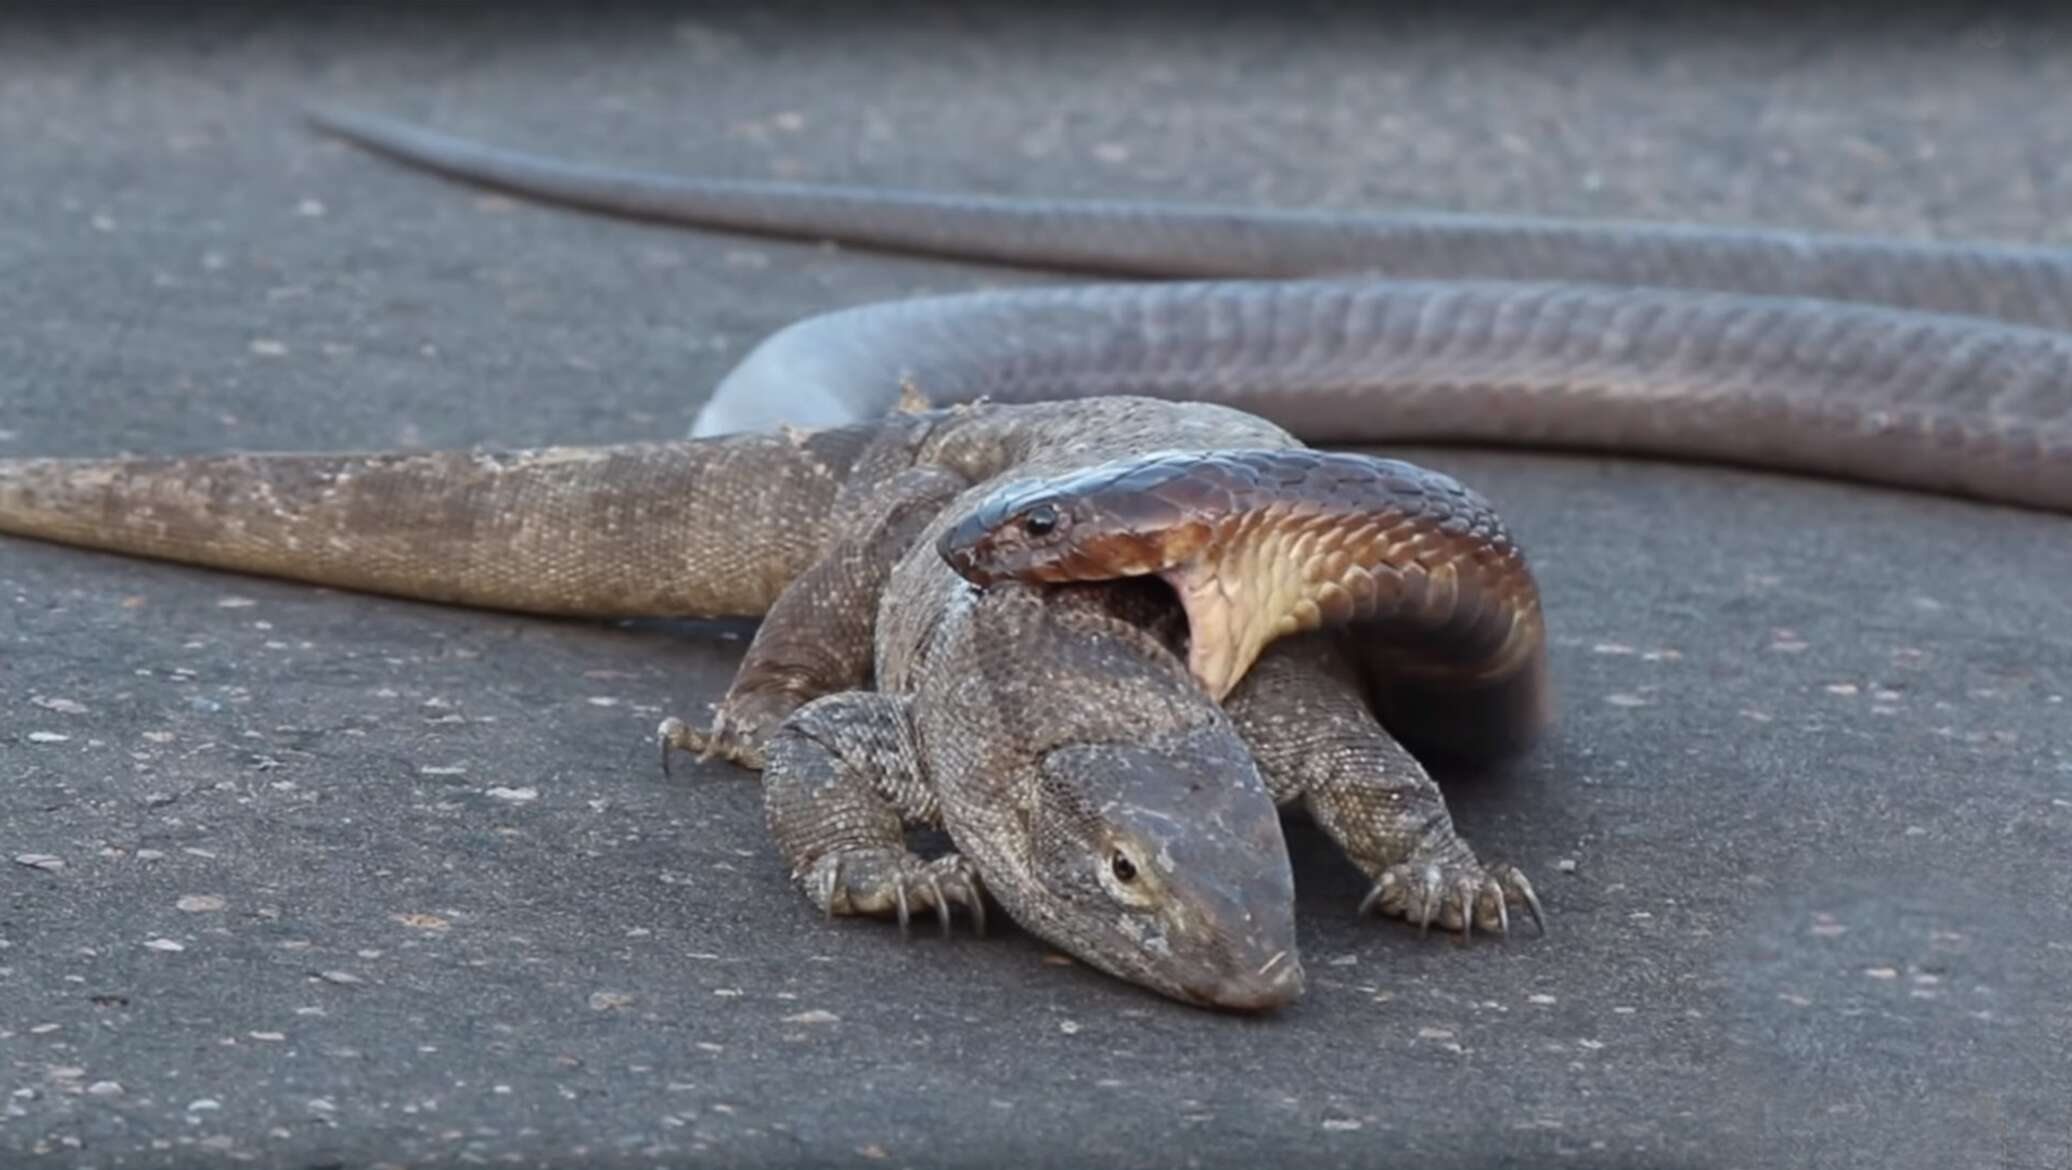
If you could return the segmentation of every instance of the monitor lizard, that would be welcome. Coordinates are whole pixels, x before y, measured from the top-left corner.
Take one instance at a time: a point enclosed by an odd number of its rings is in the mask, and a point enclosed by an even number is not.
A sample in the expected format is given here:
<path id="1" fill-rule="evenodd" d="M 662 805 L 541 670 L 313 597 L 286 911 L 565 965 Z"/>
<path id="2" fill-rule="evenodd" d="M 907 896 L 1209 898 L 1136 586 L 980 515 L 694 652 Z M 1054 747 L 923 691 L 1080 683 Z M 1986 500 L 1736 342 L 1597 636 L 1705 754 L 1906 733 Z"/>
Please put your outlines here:
<path id="1" fill-rule="evenodd" d="M 1093 966 L 1194 1004 L 1244 1010 L 1275 1008 L 1301 994 L 1290 869 L 1275 806 L 1299 801 L 1374 883 L 1362 907 L 1457 931 L 1506 930 L 1511 909 L 1540 913 L 1532 885 L 1515 866 L 1483 864 L 1453 829 L 1440 793 L 1406 743 L 1516 745 L 1543 714 L 1542 698 L 1478 708 L 1464 727 L 1450 704 L 1414 704 L 1378 722 L 1361 662 L 1318 636 L 1273 641 L 1219 704 L 1189 671 L 1185 614 L 1155 583 L 967 582 L 943 555 L 943 537 L 1001 489 L 1152 453 L 1292 450 L 1309 441 L 1464 440 L 1667 454 L 1834 475 L 2072 511 L 2072 254 L 2044 249 L 1863 240 L 1772 232 L 1429 216 L 1365 216 L 968 197 L 627 174 L 504 152 L 366 115 L 329 113 L 318 124 L 383 153 L 480 183 L 617 214 L 1135 276 L 1261 276 L 919 298 L 814 317 L 774 334 L 721 382 L 687 440 L 525 451 L 0 461 L 0 532 L 442 602 L 551 614 L 758 616 L 765 618 L 710 731 L 666 722 L 663 742 L 762 768 L 769 828 L 807 897 L 826 914 L 983 916 L 988 894 L 1019 924 Z M 924 860 L 904 840 L 913 824 L 946 828 L 954 851 Z"/>

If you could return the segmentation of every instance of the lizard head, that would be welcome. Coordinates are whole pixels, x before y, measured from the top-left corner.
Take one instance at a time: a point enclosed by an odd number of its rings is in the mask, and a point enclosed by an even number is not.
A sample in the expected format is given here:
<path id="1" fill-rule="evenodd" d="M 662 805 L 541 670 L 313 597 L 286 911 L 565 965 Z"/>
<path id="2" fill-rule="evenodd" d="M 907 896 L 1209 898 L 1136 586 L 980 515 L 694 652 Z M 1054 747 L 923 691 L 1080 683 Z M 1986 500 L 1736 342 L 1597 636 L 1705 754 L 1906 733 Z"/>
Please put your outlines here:
<path id="1" fill-rule="evenodd" d="M 1239 1010 L 1265 1010 L 1283 1005 L 1300 995 L 1305 980 L 1294 936 L 1292 877 L 1279 821 L 1249 756 L 1226 728 L 1211 725 L 1139 742 L 1080 743 L 1054 749 L 1043 757 L 1031 825 L 1033 878 L 1042 886 L 1052 918 L 1079 957 L 1118 975 L 1194 1004 Z"/>
<path id="2" fill-rule="evenodd" d="M 1250 752 L 1218 705 L 1193 683 L 1174 648 L 1186 625 L 1169 591 L 1153 581 L 1041 589 L 1013 582 L 968 594 L 945 630 L 963 670 L 932 672 L 922 684 L 928 734 L 941 744 L 935 777 L 947 828 L 959 849 L 975 862 L 989 890 L 1019 924 L 1089 965 L 1189 1003 L 1238 1010 L 1268 1010 L 1293 1000 L 1304 986 L 1295 937 L 1293 876 L 1276 808 Z"/>

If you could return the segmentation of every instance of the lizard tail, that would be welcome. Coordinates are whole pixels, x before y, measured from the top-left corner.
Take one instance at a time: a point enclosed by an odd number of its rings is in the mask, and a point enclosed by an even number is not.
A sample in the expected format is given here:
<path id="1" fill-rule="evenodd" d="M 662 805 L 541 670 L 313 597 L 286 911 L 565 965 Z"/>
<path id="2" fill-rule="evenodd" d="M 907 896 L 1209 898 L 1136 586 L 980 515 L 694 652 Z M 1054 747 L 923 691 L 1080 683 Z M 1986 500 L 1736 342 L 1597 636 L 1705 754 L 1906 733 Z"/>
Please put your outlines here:
<path id="1" fill-rule="evenodd" d="M 826 537 L 827 516 L 844 476 L 877 428 L 863 426 L 701 440 L 492 453 L 459 451 L 365 454 L 244 454 L 169 458 L 0 460 L 0 532 L 104 550 L 436 602 L 566 616 L 758 616 L 786 583 L 810 564 Z"/>

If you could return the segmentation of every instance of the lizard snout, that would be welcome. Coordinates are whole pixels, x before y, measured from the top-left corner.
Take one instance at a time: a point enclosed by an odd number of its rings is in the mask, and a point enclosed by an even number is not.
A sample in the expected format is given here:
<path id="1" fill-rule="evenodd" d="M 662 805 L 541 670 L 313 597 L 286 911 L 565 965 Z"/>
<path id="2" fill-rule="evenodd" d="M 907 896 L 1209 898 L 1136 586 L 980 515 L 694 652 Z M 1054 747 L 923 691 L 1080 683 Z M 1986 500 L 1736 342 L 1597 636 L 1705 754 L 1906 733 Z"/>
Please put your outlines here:
<path id="1" fill-rule="evenodd" d="M 1239 1011 L 1269 1011 L 1298 999 L 1305 989 L 1305 974 L 1294 935 L 1292 890 L 1276 867 L 1267 866 L 1241 883 L 1197 879 L 1187 883 L 1181 901 L 1187 908 L 1173 919 L 1174 956 L 1181 962 L 1177 980 L 1184 997 L 1200 1005 Z"/>
<path id="2" fill-rule="evenodd" d="M 1303 993 L 1306 980 L 1299 957 L 1290 948 L 1271 956 L 1256 969 L 1236 970 L 1212 979 L 1187 981 L 1181 986 L 1186 997 L 1199 1005 L 1237 1011 L 1271 1011 L 1294 1001 Z"/>

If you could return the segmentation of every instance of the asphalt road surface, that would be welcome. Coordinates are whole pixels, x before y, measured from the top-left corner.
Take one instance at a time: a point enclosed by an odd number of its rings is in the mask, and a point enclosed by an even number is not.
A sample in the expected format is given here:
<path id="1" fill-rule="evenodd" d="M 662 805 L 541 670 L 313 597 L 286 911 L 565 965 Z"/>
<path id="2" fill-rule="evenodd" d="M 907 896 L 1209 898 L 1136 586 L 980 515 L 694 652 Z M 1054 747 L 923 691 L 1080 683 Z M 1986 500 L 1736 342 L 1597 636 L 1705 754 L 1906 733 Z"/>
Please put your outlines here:
<path id="1" fill-rule="evenodd" d="M 1564 711 L 1552 741 L 1508 773 L 1454 788 L 1469 838 L 1539 877 L 1552 935 L 1462 947 L 1354 916 L 1358 875 L 1294 826 L 1310 994 L 1273 1019 L 1191 1011 L 1064 961 L 1022 933 L 908 943 L 879 923 L 821 924 L 766 846 L 755 784 L 717 765 L 664 781 L 647 739 L 659 715 L 703 712 L 739 657 L 740 628 L 608 627 L 443 609 L 0 540 L 0 1162 L 10 1166 L 786 1165 L 2052 1167 L 2071 1165 L 2072 525 L 2065 518 L 1798 478 L 1638 461 L 1425 449 L 1495 498 L 1538 558 Z M 1056 277 L 644 226 L 525 206 L 398 169 L 306 133 L 292 116 L 304 98 L 335 100 L 544 151 L 657 167 L 968 190 L 1642 217 L 2072 243 L 2072 27 L 1996 17 L 1842 9 L 1675 18 L 1468 9 L 1390 17 L 896 9 L 694 15 L 592 4 L 444 15 L 254 8 L 0 16 L 0 454 L 540 444 L 671 436 L 752 342 L 801 315 L 875 299 Z"/>

